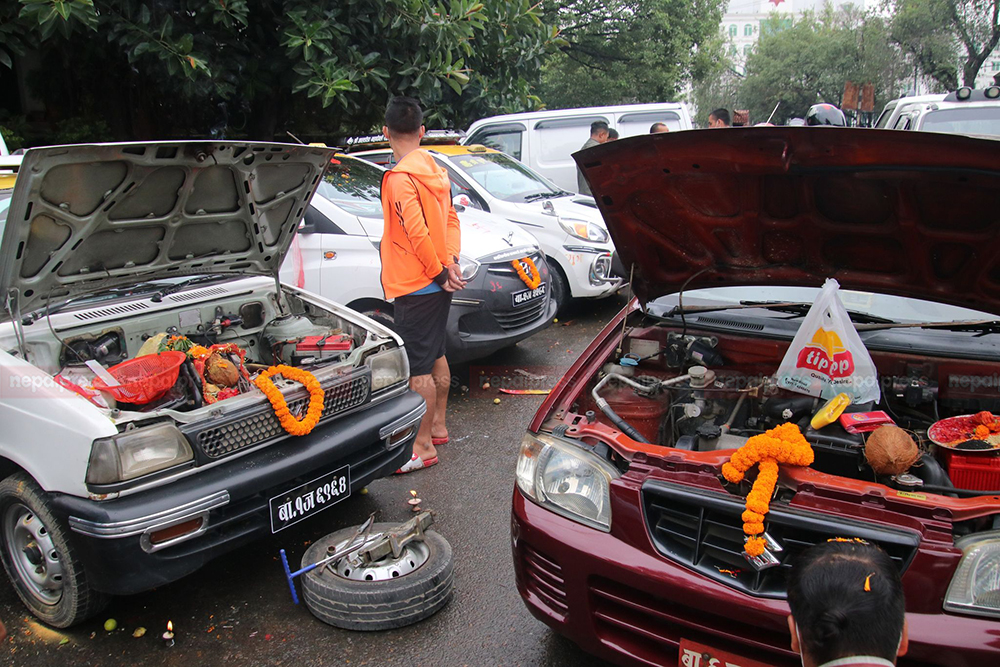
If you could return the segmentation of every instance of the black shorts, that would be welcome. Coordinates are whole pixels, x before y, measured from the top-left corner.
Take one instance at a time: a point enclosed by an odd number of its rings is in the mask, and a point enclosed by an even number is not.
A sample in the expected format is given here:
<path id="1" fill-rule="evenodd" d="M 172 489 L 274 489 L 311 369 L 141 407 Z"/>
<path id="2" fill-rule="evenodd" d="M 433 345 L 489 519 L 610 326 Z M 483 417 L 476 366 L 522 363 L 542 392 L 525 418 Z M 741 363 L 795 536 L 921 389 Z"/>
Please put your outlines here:
<path id="1" fill-rule="evenodd" d="M 397 297 L 394 302 L 394 328 L 403 340 L 412 376 L 426 375 L 431 373 L 434 362 L 445 355 L 446 347 L 446 328 L 452 297 L 452 292 L 443 291 L 419 295 L 408 295 Z"/>

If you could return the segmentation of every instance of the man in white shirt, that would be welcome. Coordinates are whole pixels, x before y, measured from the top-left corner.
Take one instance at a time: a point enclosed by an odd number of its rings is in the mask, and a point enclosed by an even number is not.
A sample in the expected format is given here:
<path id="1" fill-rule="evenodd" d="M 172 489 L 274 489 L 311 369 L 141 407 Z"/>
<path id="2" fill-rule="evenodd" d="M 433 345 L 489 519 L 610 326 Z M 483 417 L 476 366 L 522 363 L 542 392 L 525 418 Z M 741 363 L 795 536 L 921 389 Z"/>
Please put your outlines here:
<path id="1" fill-rule="evenodd" d="M 792 649 L 800 653 L 803 667 L 894 667 L 897 657 L 905 654 L 908 644 L 905 616 L 905 600 L 898 570 L 884 551 L 862 540 L 840 538 L 808 548 L 793 564 L 788 583 L 788 601 L 791 613 L 788 618 Z"/>

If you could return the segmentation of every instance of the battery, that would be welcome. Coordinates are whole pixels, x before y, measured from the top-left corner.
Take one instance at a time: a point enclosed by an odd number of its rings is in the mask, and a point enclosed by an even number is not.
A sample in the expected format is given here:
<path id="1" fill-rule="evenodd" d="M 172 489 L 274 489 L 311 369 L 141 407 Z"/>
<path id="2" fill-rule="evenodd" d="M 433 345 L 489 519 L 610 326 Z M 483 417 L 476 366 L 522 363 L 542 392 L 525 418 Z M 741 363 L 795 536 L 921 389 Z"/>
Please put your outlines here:
<path id="1" fill-rule="evenodd" d="M 353 339 L 350 335 L 341 333 L 321 336 L 308 336 L 303 338 L 296 344 L 292 357 L 293 366 L 299 364 L 310 358 L 319 360 L 334 357 L 339 357 L 353 349 Z"/>

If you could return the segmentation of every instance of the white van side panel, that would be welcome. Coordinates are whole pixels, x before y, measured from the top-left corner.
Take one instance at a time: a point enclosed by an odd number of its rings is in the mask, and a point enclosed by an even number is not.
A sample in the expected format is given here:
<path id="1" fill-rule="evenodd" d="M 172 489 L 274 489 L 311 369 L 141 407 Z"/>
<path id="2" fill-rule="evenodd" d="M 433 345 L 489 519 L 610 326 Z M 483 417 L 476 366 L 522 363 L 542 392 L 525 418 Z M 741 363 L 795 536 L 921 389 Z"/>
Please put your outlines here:
<path id="1" fill-rule="evenodd" d="M 577 166 L 571 155 L 579 150 L 590 137 L 590 124 L 600 119 L 611 124 L 610 116 L 593 115 L 595 116 L 579 116 L 556 119 L 547 119 L 534 122 L 528 132 L 530 139 L 532 161 L 528 165 L 565 190 L 578 193 Z"/>

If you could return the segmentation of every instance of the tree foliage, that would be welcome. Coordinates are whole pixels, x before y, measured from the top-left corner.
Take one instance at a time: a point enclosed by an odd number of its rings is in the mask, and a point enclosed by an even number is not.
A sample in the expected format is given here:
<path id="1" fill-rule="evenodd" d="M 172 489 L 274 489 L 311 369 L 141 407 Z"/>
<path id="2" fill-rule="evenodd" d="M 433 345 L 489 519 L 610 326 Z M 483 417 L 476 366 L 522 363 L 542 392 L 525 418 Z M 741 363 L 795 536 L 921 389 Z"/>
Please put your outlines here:
<path id="1" fill-rule="evenodd" d="M 538 79 L 543 57 L 552 47 L 554 36 L 529 0 L 97 0 L 19 0 L 19 12 L 8 1 L 0 13 L 0 63 L 7 65 L 31 43 L 41 44 L 45 71 L 71 62 L 79 81 L 71 83 L 72 93 L 100 114 L 102 104 L 121 102 L 117 115 L 131 116 L 116 124 L 121 134 L 141 136 L 168 131 L 176 134 L 242 132 L 257 138 L 268 138 L 292 128 L 301 132 L 366 131 L 379 125 L 386 100 L 393 94 L 413 95 L 423 101 L 429 126 L 462 125 L 479 116 L 536 106 L 530 87 Z M 55 94 L 41 84 L 40 95 Z M 96 82 L 87 67 L 101 74 Z"/>
<path id="2" fill-rule="evenodd" d="M 792 117 L 803 117 L 811 104 L 825 102 L 840 105 L 845 82 L 849 80 L 857 84 L 871 81 L 874 85 L 876 109 L 898 94 L 901 80 L 906 76 L 908 68 L 902 61 L 900 51 L 889 41 L 889 28 L 884 19 L 873 13 L 865 14 L 849 6 L 836 12 L 828 7 L 821 15 L 805 14 L 785 29 L 773 19 L 761 26 L 761 36 L 755 48 L 747 57 L 746 76 L 739 86 L 736 96 L 739 105 L 750 110 L 750 117 L 753 122 L 764 121 L 779 102 L 775 118 L 782 121 Z"/>
<path id="3" fill-rule="evenodd" d="M 559 53 L 546 62 L 538 95 L 547 106 L 553 108 L 675 100 L 681 87 L 703 64 L 698 60 L 699 46 L 717 35 L 719 23 L 726 4 L 725 0 L 545 0 L 541 3 L 543 20 L 559 29 Z"/>
<path id="4" fill-rule="evenodd" d="M 983 64 L 1000 43 L 1000 0 L 893 0 L 894 15 L 891 35 L 893 40 L 914 58 L 920 70 L 937 81 L 947 90 L 956 90 L 960 77 L 964 86 L 973 86 Z"/>

